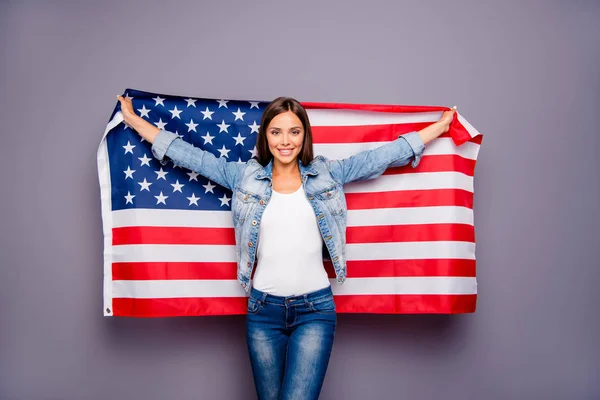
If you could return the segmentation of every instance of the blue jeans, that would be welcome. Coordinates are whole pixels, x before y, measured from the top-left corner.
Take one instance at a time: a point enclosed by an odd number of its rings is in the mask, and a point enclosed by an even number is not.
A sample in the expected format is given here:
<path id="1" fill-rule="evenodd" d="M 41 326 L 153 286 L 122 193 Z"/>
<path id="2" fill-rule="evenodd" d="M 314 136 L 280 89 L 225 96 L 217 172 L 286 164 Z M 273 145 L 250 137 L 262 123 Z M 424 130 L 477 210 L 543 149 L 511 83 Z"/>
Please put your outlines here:
<path id="1" fill-rule="evenodd" d="M 318 399 L 324 379 L 333 345 L 337 321 L 336 308 L 330 286 L 322 289 L 302 295 L 284 297 L 271 295 L 252 288 L 248 299 L 247 314 L 247 342 L 257 395 L 260 400 Z"/>

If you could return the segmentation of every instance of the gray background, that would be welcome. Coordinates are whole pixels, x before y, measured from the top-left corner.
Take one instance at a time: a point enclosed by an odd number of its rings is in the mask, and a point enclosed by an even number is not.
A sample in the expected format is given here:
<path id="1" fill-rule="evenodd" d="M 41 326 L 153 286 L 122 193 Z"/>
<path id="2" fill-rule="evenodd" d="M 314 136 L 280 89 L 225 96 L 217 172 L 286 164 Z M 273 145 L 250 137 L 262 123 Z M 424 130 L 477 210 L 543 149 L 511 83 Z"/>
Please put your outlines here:
<path id="1" fill-rule="evenodd" d="M 599 315 L 600 251 L 598 206 L 600 193 L 598 173 L 600 84 L 600 2 L 594 1 L 483 2 L 469 1 L 330 1 L 321 3 L 304 1 L 138 2 L 123 0 L 116 2 L 0 1 L 0 157 L 2 238 L 0 292 L 0 399 L 249 399 L 255 396 L 246 350 L 243 316 L 170 319 L 109 319 L 102 317 L 102 230 L 95 154 L 117 94 L 129 87 L 162 93 L 206 97 L 269 99 L 286 94 L 302 100 L 458 106 L 464 117 L 485 134 L 476 171 L 475 190 L 479 301 L 476 314 L 452 316 L 340 315 L 335 345 L 322 399 L 600 399 Z"/>

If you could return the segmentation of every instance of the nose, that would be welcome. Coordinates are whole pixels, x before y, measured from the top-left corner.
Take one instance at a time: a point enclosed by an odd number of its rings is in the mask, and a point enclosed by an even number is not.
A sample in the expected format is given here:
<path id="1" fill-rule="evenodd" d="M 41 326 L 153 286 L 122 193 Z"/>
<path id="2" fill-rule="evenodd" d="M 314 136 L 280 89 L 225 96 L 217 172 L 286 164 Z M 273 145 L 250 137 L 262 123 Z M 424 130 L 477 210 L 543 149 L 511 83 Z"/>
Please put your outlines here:
<path id="1" fill-rule="evenodd" d="M 289 144 L 289 134 L 287 133 L 283 133 L 282 140 L 283 143 L 281 144 L 285 145 Z"/>

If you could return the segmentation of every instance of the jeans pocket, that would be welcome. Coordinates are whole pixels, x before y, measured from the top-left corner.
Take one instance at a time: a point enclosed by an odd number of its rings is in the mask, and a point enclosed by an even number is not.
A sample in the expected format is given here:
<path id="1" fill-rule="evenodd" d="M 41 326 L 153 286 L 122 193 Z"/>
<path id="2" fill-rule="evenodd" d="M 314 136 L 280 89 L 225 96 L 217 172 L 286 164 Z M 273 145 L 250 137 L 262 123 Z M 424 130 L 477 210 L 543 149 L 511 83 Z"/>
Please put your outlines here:
<path id="1" fill-rule="evenodd" d="M 321 314 L 325 314 L 336 313 L 336 307 L 335 302 L 332 296 L 314 301 L 309 302 L 309 307 L 311 311 Z"/>
<path id="2" fill-rule="evenodd" d="M 253 297 L 249 297 L 248 299 L 247 308 L 247 313 L 250 314 L 255 314 L 259 312 L 262 307 L 262 301 L 258 300 Z"/>

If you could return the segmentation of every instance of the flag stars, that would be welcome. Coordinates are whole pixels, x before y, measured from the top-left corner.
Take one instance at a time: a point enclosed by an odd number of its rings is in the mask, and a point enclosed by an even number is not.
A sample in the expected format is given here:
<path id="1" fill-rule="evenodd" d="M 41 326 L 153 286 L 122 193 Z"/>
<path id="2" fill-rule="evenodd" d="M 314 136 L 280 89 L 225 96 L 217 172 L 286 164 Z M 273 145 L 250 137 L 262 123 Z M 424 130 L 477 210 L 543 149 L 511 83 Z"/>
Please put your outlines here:
<path id="1" fill-rule="evenodd" d="M 193 106 L 194 108 L 196 107 L 195 103 L 197 100 L 195 99 L 189 98 L 184 100 L 187 102 L 187 107 Z"/>
<path id="2" fill-rule="evenodd" d="M 155 101 L 155 106 L 158 106 L 159 104 L 163 106 L 164 108 L 164 100 L 166 99 L 159 97 L 161 96 L 158 96 L 155 98 L 152 99 Z"/>
<path id="3" fill-rule="evenodd" d="M 167 196 L 163 195 L 162 190 L 159 195 L 160 196 L 154 196 L 157 200 L 157 205 L 161 203 L 165 205 L 166 205 L 166 199 L 170 196 Z"/>
<path id="4" fill-rule="evenodd" d="M 251 153 L 251 157 L 257 157 L 257 153 L 256 144 L 252 150 L 247 150 Z"/>
<path id="5" fill-rule="evenodd" d="M 180 115 L 183 110 L 178 110 L 176 105 L 173 110 L 169 110 L 169 111 L 172 115 L 171 119 L 177 118 L 181 120 Z"/>
<path id="6" fill-rule="evenodd" d="M 178 192 L 182 193 L 182 190 L 181 190 L 184 185 L 179 183 L 177 179 L 175 184 L 171 184 L 172 187 L 173 185 L 173 192 L 179 191 Z"/>
<path id="7" fill-rule="evenodd" d="M 159 129 L 164 130 L 167 123 L 166 122 L 162 122 L 162 117 L 161 119 L 160 117 L 158 122 L 155 122 L 155 124 Z"/>
<path id="8" fill-rule="evenodd" d="M 225 193 L 222 198 L 219 198 L 220 202 L 221 200 L 221 205 L 219 206 L 225 206 L 223 205 L 229 206 L 229 201 L 230 203 L 231 198 L 227 197 L 227 196 Z"/>
<path id="9" fill-rule="evenodd" d="M 227 130 L 230 125 L 225 123 L 223 119 L 221 124 L 217 124 L 217 127 L 218 125 L 220 129 L 219 133 L 224 132 L 228 133 L 228 130 Z"/>
<path id="10" fill-rule="evenodd" d="M 237 112 L 232 112 L 232 113 L 235 117 L 235 121 L 239 119 L 243 121 L 243 115 L 247 114 L 245 112 L 241 112 L 239 106 Z"/>
<path id="11" fill-rule="evenodd" d="M 201 136 L 201 137 L 204 141 L 205 146 L 208 143 L 213 144 L 212 141 L 213 138 L 215 138 L 208 133 L 210 132 L 207 132 L 205 136 Z"/>
<path id="12" fill-rule="evenodd" d="M 133 179 L 133 172 L 134 174 L 135 170 L 131 170 L 130 166 L 129 165 L 126 171 L 122 171 L 125 173 L 126 177 L 125 179 L 129 178 Z"/>
<path id="13" fill-rule="evenodd" d="M 254 121 L 252 125 L 247 125 L 250 127 L 251 131 L 250 133 L 258 133 L 260 125 L 256 124 L 256 121 Z"/>
<path id="14" fill-rule="evenodd" d="M 138 182 L 138 183 L 141 187 L 140 192 L 144 190 L 150 192 L 149 188 L 152 183 L 148 182 L 147 181 L 145 177 L 143 181 L 144 182 Z"/>
<path id="15" fill-rule="evenodd" d="M 228 158 L 228 154 L 231 150 L 228 149 L 223 145 L 222 149 L 218 149 L 219 153 L 220 153 L 220 157 L 224 157 Z"/>
<path id="16" fill-rule="evenodd" d="M 140 112 L 141 117 L 144 117 L 149 118 L 149 112 L 152 110 L 144 108 L 146 107 L 145 106 L 144 104 L 142 107 L 143 108 L 136 110 Z"/>
<path id="17" fill-rule="evenodd" d="M 203 186 L 205 189 L 205 194 L 209 192 L 214 193 L 213 189 L 217 186 L 216 185 L 212 185 L 210 181 L 208 181 L 208 184 Z"/>
<path id="18" fill-rule="evenodd" d="M 228 101 L 224 100 L 217 100 L 218 104 L 219 102 L 219 107 L 217 108 L 219 108 L 223 107 L 228 108 L 227 105 Z"/>
<path id="19" fill-rule="evenodd" d="M 190 119 L 190 122 L 185 124 L 187 127 L 188 125 L 188 132 L 192 131 L 197 132 L 196 129 L 196 128 L 198 125 L 193 122 L 193 119 Z"/>
<path id="20" fill-rule="evenodd" d="M 124 196 L 126 200 L 126 204 L 133 204 L 133 199 L 135 196 L 136 195 L 132 195 L 128 190 L 128 194 L 125 196 Z"/>
<path id="21" fill-rule="evenodd" d="M 197 177 L 198 177 L 199 174 L 193 171 L 190 172 L 186 174 L 189 176 L 189 181 L 195 180 L 193 181 L 198 181 Z"/>
<path id="22" fill-rule="evenodd" d="M 254 108 L 255 106 L 258 110 L 259 108 L 259 102 L 249 102 L 251 106 L 250 105 L 250 109 Z"/>
<path id="23" fill-rule="evenodd" d="M 212 114 L 214 114 L 214 112 L 210 111 L 208 107 L 207 106 L 205 111 L 201 111 L 202 114 L 204 115 L 203 120 L 208 119 L 212 120 Z"/>
<path id="24" fill-rule="evenodd" d="M 200 197 L 196 197 L 194 193 L 192 193 L 192 196 L 187 198 L 189 201 L 190 202 L 189 205 L 190 206 L 193 204 L 197 206 L 199 206 L 198 205 L 197 201 L 201 198 Z"/>
<path id="25" fill-rule="evenodd" d="M 242 146 L 244 145 L 243 141 L 247 138 L 241 136 L 241 135 L 238 131 L 238 133 L 237 137 L 234 137 L 234 139 L 236 142 L 235 146 L 236 145 L 240 145 Z"/>
<path id="26" fill-rule="evenodd" d="M 125 153 L 124 154 L 130 153 L 133 154 L 133 148 L 137 147 L 135 145 L 131 145 L 129 141 L 128 141 L 126 146 L 121 146 L 125 149 Z"/>
<path id="27" fill-rule="evenodd" d="M 157 181 L 158 179 L 162 179 L 166 180 L 166 175 L 169 173 L 162 170 L 164 169 L 161 166 L 160 171 L 155 171 L 155 172 L 157 175 Z"/>
<path id="28" fill-rule="evenodd" d="M 141 162 L 141 166 L 148 165 L 146 166 L 150 166 L 149 162 L 153 159 L 149 157 L 144 152 L 144 156 L 142 157 L 138 157 L 138 158 Z"/>

